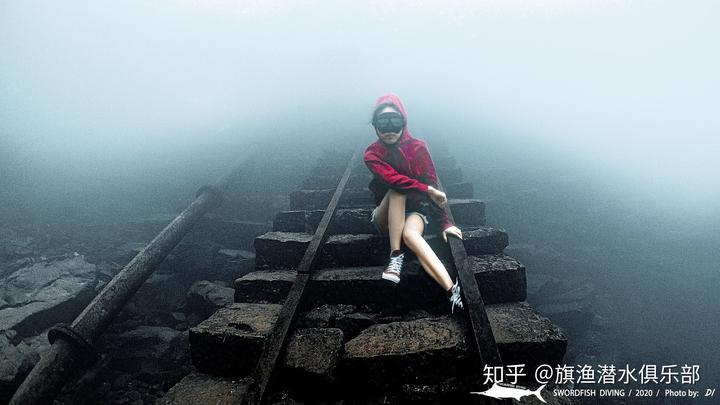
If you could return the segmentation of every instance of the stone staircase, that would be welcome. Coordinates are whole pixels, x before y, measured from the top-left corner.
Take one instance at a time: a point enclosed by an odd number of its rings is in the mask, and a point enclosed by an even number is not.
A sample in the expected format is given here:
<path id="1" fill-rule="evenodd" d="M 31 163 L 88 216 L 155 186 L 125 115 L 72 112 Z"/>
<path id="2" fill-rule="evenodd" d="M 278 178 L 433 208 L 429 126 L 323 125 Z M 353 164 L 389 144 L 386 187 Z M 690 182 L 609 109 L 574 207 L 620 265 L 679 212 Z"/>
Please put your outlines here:
<path id="1" fill-rule="evenodd" d="M 369 219 L 373 204 L 366 186 L 371 177 L 361 161 L 354 170 L 329 230 L 330 235 L 322 247 L 309 289 L 280 360 L 268 395 L 269 403 L 387 403 L 459 401 L 480 403 L 480 397 L 468 394 L 483 382 L 482 366 L 473 347 L 469 322 L 462 310 L 452 315 L 445 293 L 425 272 L 414 257 L 407 254 L 401 283 L 396 286 L 380 278 L 389 253 L 387 237 L 374 235 Z M 319 163 L 300 189 L 290 195 L 290 210 L 277 213 L 272 231 L 255 238 L 256 270 L 235 281 L 235 304 L 222 308 L 189 332 L 193 364 L 199 372 L 182 379 L 159 403 L 192 403 L 190 396 L 219 403 L 239 403 L 247 389 L 249 375 L 255 366 L 297 274 L 296 269 L 315 231 L 346 164 L 328 159 Z M 439 176 L 445 185 L 455 222 L 463 231 L 464 243 L 504 365 L 524 364 L 527 377 L 518 383 L 532 383 L 535 366 L 561 364 L 568 342 L 562 331 L 526 303 L 526 269 L 519 261 L 503 253 L 509 238 L 503 229 L 485 226 L 485 203 L 473 198 L 472 183 L 462 182 L 462 173 L 450 157 L 436 158 Z M 435 233 L 425 237 L 455 278 L 446 243 Z"/>

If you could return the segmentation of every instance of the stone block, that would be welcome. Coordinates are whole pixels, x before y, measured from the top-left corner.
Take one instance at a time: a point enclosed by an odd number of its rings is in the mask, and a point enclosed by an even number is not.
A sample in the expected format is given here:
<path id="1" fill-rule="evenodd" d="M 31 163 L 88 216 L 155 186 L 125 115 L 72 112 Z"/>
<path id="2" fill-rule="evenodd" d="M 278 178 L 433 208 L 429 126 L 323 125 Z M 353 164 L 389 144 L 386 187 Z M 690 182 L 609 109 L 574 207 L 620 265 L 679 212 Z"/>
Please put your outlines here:
<path id="1" fill-rule="evenodd" d="M 199 370 L 205 373 L 222 376 L 246 376 L 255 368 L 271 330 L 277 320 L 282 305 L 274 304 L 258 304 L 236 303 L 220 309 L 207 319 L 189 331 L 189 338 L 193 365 Z"/>
<path id="2" fill-rule="evenodd" d="M 338 208 L 328 228 L 328 233 L 332 235 L 341 234 L 373 234 L 377 231 L 370 222 L 372 207 L 364 208 Z M 273 224 L 273 231 L 314 233 L 322 218 L 325 210 L 302 210 L 284 211 L 277 214 Z M 485 202 L 475 199 L 449 199 L 449 205 L 456 223 L 459 227 L 470 226 L 485 226 Z"/>
<path id="3" fill-rule="evenodd" d="M 404 322 L 395 322 L 371 326 L 346 343 L 342 366 L 344 377 L 355 384 L 347 389 L 384 389 L 408 382 L 417 383 L 438 383 L 451 376 L 461 376 L 471 374 L 482 375 L 482 367 L 478 363 L 468 335 L 469 331 L 464 319 L 457 317 L 443 316 Z M 562 330 L 535 311 L 526 302 L 488 305 L 486 310 L 504 364 L 525 364 L 525 372 L 531 377 L 537 365 L 544 364 L 554 365 L 561 364 L 567 345 L 567 340 Z"/>
<path id="4" fill-rule="evenodd" d="M 285 380 L 293 387 L 295 391 L 317 396 L 330 385 L 336 382 L 339 361 L 343 348 L 343 332 L 336 328 L 309 328 L 296 330 L 290 337 L 288 341 L 283 363 Z"/>
<path id="5" fill-rule="evenodd" d="M 330 235 L 321 250 L 317 268 L 386 265 L 389 252 L 389 244 L 386 236 L 366 234 L 342 234 L 338 235 Z M 269 232 L 255 239 L 256 269 L 294 269 L 299 264 L 313 235 L 306 233 L 278 232 Z M 508 238 L 504 230 L 490 227 L 473 227 L 463 231 L 464 245 L 470 255 L 476 255 L 500 253 L 507 246 Z M 441 237 L 435 234 L 429 234 L 424 237 L 440 259 L 448 258 L 448 249 Z M 415 256 L 408 251 L 407 259 L 411 259 Z"/>
<path id="6" fill-rule="evenodd" d="M 491 255 L 468 256 L 468 263 L 474 274 L 478 284 L 483 300 L 486 304 L 521 301 L 524 301 L 527 297 L 527 291 L 526 268 L 519 261 L 509 256 L 502 254 L 489 254 Z"/>
<path id="7" fill-rule="evenodd" d="M 157 405 L 204 405 L 208 404 L 219 405 L 234 405 L 242 403 L 249 386 L 249 381 L 224 378 L 196 372 L 192 372 L 176 384 L 161 398 L 154 403 Z"/>
<path id="8" fill-rule="evenodd" d="M 484 227 L 475 227 L 463 230 L 463 242 L 468 255 L 480 255 L 501 253 L 504 248 L 508 246 L 509 240 L 507 233 L 503 229 L 483 226 Z"/>
<path id="9" fill-rule="evenodd" d="M 234 285 L 235 289 L 234 300 L 241 303 L 281 303 L 287 296 L 295 281 L 297 272 L 288 270 L 276 270 L 274 271 L 258 271 L 252 272 L 236 280 Z"/>

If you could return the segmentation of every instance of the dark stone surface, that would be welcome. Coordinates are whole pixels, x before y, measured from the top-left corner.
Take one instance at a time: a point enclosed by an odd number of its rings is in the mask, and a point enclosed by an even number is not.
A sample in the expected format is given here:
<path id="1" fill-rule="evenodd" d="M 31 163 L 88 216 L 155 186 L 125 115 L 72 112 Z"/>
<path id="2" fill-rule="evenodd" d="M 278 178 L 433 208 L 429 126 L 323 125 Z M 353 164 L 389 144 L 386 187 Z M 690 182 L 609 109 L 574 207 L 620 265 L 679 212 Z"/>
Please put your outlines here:
<path id="1" fill-rule="evenodd" d="M 155 403 L 157 405 L 204 405 L 208 404 L 217 405 L 235 405 L 241 403 L 247 391 L 249 384 L 248 380 L 242 380 L 223 378 L 196 372 L 194 372 L 186 376 L 169 390 L 163 397 L 158 399 Z"/>
<path id="2" fill-rule="evenodd" d="M 319 190 L 297 190 L 289 194 L 290 202 L 289 206 L 291 210 L 306 210 L 325 209 L 329 203 L 335 191 L 334 188 Z M 374 206 L 371 192 L 366 188 L 346 188 L 341 197 L 339 205 L 342 207 L 357 206 Z"/>
<path id="3" fill-rule="evenodd" d="M 375 325 L 363 331 L 360 335 L 346 343 L 342 367 L 343 378 L 347 385 L 347 390 L 363 390 L 369 388 L 399 388 L 402 382 L 432 382 L 441 378 L 470 370 L 471 364 L 464 326 L 459 322 L 446 317 L 440 317 Z"/>
<path id="4" fill-rule="evenodd" d="M 215 283 L 205 280 L 193 284 L 187 294 L 185 306 L 186 312 L 192 312 L 197 314 L 204 318 L 210 315 L 218 309 L 234 302 L 234 289 Z"/>
<path id="5" fill-rule="evenodd" d="M 6 277 L 0 284 L 0 330 L 14 330 L 22 336 L 32 336 L 57 323 L 72 321 L 95 295 L 97 282 L 96 266 L 85 261 L 81 254 L 64 260 L 38 262 L 30 266 L 19 269 Z"/>
<path id="6" fill-rule="evenodd" d="M 311 176 L 305 179 L 301 185 L 302 189 L 306 189 L 310 190 L 317 189 L 327 189 L 336 187 L 338 185 L 341 175 L 324 175 L 320 176 Z M 368 185 L 372 177 L 368 170 L 368 173 L 362 174 L 354 174 L 349 177 L 348 184 L 347 186 L 351 188 L 362 188 Z"/>
<path id="7" fill-rule="evenodd" d="M 105 360 L 104 364 L 108 367 L 130 374 L 137 378 L 141 376 L 145 381 L 160 382 L 169 374 L 176 372 L 179 366 L 188 360 L 186 356 L 187 352 L 187 332 L 181 332 L 168 327 L 143 325 L 119 335 L 108 335 L 103 337 L 102 345 L 114 348 Z"/>
<path id="8" fill-rule="evenodd" d="M 223 376 L 245 376 L 253 370 L 262 351 L 267 337 L 277 319 L 281 306 L 276 304 L 258 304 L 236 303 L 219 310 L 209 318 L 190 330 L 189 338 L 193 365 L 199 370 L 206 373 Z"/>
<path id="9" fill-rule="evenodd" d="M 489 320 L 504 363 L 509 364 L 524 364 L 529 376 L 532 372 L 539 364 L 548 364 L 552 366 L 561 363 L 567 347 L 567 338 L 564 331 L 525 302 L 486 305 Z"/>
<path id="10" fill-rule="evenodd" d="M 339 358 L 342 354 L 343 346 L 343 331 L 337 328 L 308 328 L 296 330 L 289 338 L 283 362 L 285 381 L 291 386 L 293 390 L 308 398 L 327 396 L 329 385 L 336 383 Z"/>
<path id="11" fill-rule="evenodd" d="M 321 251 L 317 264 L 318 268 L 377 265 L 385 265 L 389 254 L 389 244 L 386 236 L 366 234 L 343 234 L 329 236 Z M 257 238 L 255 244 L 257 269 L 289 269 L 296 268 L 302 258 L 312 236 L 306 233 L 269 232 Z M 428 235 L 426 239 L 440 257 L 445 257 L 447 253 L 446 248 L 439 248 L 443 243 L 438 236 Z M 410 251 L 409 257 L 413 256 Z"/>
<path id="12" fill-rule="evenodd" d="M 294 210 L 292 211 L 283 211 L 278 213 L 274 219 L 272 231 L 290 232 L 313 233 L 309 226 L 308 215 L 312 212 L 321 212 L 320 217 L 324 211 L 316 210 L 318 211 Z"/>
<path id="13" fill-rule="evenodd" d="M 366 233 L 371 234 L 375 232 L 375 227 L 370 223 L 371 209 L 355 208 L 357 209 L 338 209 L 335 214 L 328 228 L 329 235 L 346 234 L 359 234 Z M 308 225 L 310 232 L 314 233 L 318 227 L 324 213 L 324 211 L 310 211 L 308 217 Z"/>
<path id="14" fill-rule="evenodd" d="M 90 405 L 104 403 L 112 404 L 129 403 L 152 403 L 191 370 L 188 348 L 188 334 L 166 327 L 146 325 L 141 325 L 129 331 L 103 334 L 95 345 L 102 356 L 88 369 L 74 370 L 80 372 L 80 379 L 71 379 L 56 400 L 56 404 Z"/>
<path id="15" fill-rule="evenodd" d="M 256 255 L 256 268 L 260 269 L 265 268 L 292 268 L 297 266 L 302 258 L 306 248 L 313 236 L 307 233 L 275 232 L 268 232 L 255 238 L 254 244 Z"/>
<path id="16" fill-rule="evenodd" d="M 288 270 L 276 270 L 274 271 L 260 271 L 252 272 L 236 280 L 234 300 L 240 303 L 280 303 L 285 300 L 296 278 L 296 272 Z"/>
<path id="17" fill-rule="evenodd" d="M 346 160 L 325 163 L 321 162 L 311 168 L 308 172 L 309 176 L 341 176 L 344 172 L 348 164 L 349 156 Z M 451 182 L 460 182 L 450 180 L 459 173 L 461 178 L 461 169 L 457 168 L 455 158 L 451 156 L 438 159 L 434 158 L 434 165 L 439 176 L 441 176 L 441 180 L 446 183 Z M 353 168 L 351 174 L 361 175 L 370 174 L 369 170 L 362 160 L 362 156 Z M 445 177 L 449 178 L 446 181 Z"/>
<path id="18" fill-rule="evenodd" d="M 329 203 L 331 198 L 335 191 L 335 187 L 325 189 L 304 189 L 291 192 L 289 196 L 290 201 L 289 206 L 291 210 L 321 210 L 326 208 Z M 367 187 L 349 188 L 348 186 L 345 190 L 340 199 L 339 207 L 343 208 L 366 207 L 373 207 L 375 206 L 372 194 Z M 472 183 L 467 183 L 471 186 L 465 185 L 454 186 L 454 193 L 459 195 L 450 197 L 458 198 L 465 196 L 464 198 L 471 198 L 473 192 L 469 192 L 468 188 L 472 186 Z"/>
<path id="19" fill-rule="evenodd" d="M 351 339 L 358 335 L 361 331 L 368 327 L 378 323 L 377 315 L 371 312 L 358 309 L 356 305 L 340 304 L 335 305 L 329 304 L 323 304 L 303 313 L 298 316 L 297 325 L 300 328 L 337 328 L 343 331 L 344 340 Z"/>
<path id="20" fill-rule="evenodd" d="M 321 251 L 319 263 L 319 268 L 375 265 L 386 264 L 387 258 L 389 254 L 389 245 L 387 237 L 383 236 L 367 234 L 343 234 L 329 236 Z"/>
<path id="21" fill-rule="evenodd" d="M 335 216 L 329 226 L 328 231 L 329 235 L 346 234 L 372 234 L 376 232 L 374 227 L 370 222 L 372 208 L 343 208 L 337 210 Z M 292 232 L 314 233 L 325 211 L 324 210 L 303 210 L 285 211 L 278 213 L 273 223 L 273 231 Z M 483 226 L 485 222 L 485 202 L 475 199 L 450 199 L 449 203 L 455 221 L 461 228 L 465 226 Z"/>
<path id="22" fill-rule="evenodd" d="M 305 303 L 306 307 L 319 306 L 326 304 L 340 304 L 390 306 L 403 311 L 422 308 L 429 309 L 445 304 L 446 299 L 442 290 L 432 278 L 422 269 L 417 261 L 409 260 L 404 265 L 400 284 L 394 285 L 381 278 L 384 266 L 335 268 L 321 269 L 315 272 Z M 485 303 L 511 302 L 524 300 L 526 295 L 526 279 L 524 266 L 510 256 L 500 255 L 469 256 L 469 260 Z M 262 302 L 279 303 L 285 298 L 295 279 L 295 272 L 271 270 L 251 273 L 236 281 L 236 302 Z"/>
<path id="23" fill-rule="evenodd" d="M 329 236 L 320 253 L 318 268 L 386 265 L 389 249 L 389 244 L 386 236 L 366 234 L 343 234 Z M 255 239 L 256 269 L 291 269 L 296 267 L 302 258 L 312 235 L 305 233 L 277 232 L 269 232 Z M 463 231 L 463 238 L 468 254 L 475 255 L 501 253 L 508 242 L 508 237 L 504 230 L 490 227 L 475 227 Z M 447 258 L 449 253 L 446 245 L 440 236 L 433 234 L 424 236 L 427 242 L 441 259 Z M 415 256 L 409 250 L 406 259 L 411 259 Z"/>
<path id="24" fill-rule="evenodd" d="M 394 285 L 381 278 L 384 266 L 330 269 L 319 270 L 313 278 L 313 282 L 310 286 L 311 293 L 308 300 L 313 306 L 323 303 L 365 305 L 372 304 L 386 306 L 390 305 L 406 309 L 429 309 L 446 302 L 445 292 L 416 262 L 409 262 L 404 267 L 400 284 Z M 525 287 L 524 267 L 512 267 L 510 262 L 505 270 L 488 271 L 482 264 L 472 264 L 480 290 L 486 303 L 496 303 L 517 301 L 524 297 Z"/>
<path id="25" fill-rule="evenodd" d="M 253 270 L 255 265 L 255 253 L 246 250 L 232 249 L 219 249 L 212 259 L 211 265 L 207 270 L 203 272 L 202 276 L 210 280 L 217 280 L 225 282 L 231 282 L 240 276 Z"/>
<path id="26" fill-rule="evenodd" d="M 373 307 L 392 308 L 400 314 L 416 309 L 439 310 L 446 312 L 447 300 L 443 291 L 424 271 L 415 260 L 405 264 L 401 283 L 397 286 L 381 279 L 382 267 L 338 268 L 319 270 L 315 273 L 304 304 L 305 308 L 314 308 L 301 316 L 303 327 L 339 327 L 349 336 L 355 336 L 360 329 L 378 322 L 376 315 L 368 312 L 355 312 L 356 305 L 364 305 Z M 504 255 L 488 255 L 479 257 L 470 257 L 471 265 L 486 304 L 517 301 L 524 299 L 526 288 L 524 267 L 514 259 Z M 246 276 L 241 283 L 236 283 L 237 295 L 260 302 L 282 302 L 294 281 L 294 271 L 259 271 Z"/>
<path id="27" fill-rule="evenodd" d="M 489 304 L 496 303 L 522 301 L 526 299 L 527 293 L 526 268 L 520 262 L 509 256 L 502 254 L 493 254 L 489 255 L 468 256 L 468 262 L 470 267 L 475 275 L 482 296 L 485 303 Z"/>
<path id="28" fill-rule="evenodd" d="M 370 222 L 371 209 L 365 208 L 349 208 L 345 209 L 338 209 L 328 228 L 328 234 L 338 234 L 353 233 L 358 234 L 374 232 L 374 228 Z M 324 214 L 324 210 L 297 210 L 295 211 L 286 211 L 278 213 L 273 224 L 273 231 L 297 232 L 314 233 Z"/>
<path id="29" fill-rule="evenodd" d="M 475 227 L 463 230 L 463 242 L 468 255 L 477 255 L 501 253 L 504 248 L 508 246 L 509 239 L 507 234 L 504 229 L 489 227 Z"/>
<path id="30" fill-rule="evenodd" d="M 451 198 L 449 201 L 450 208 L 455 222 L 460 228 L 468 227 L 482 226 L 486 224 L 485 211 L 486 205 L 484 201 L 476 199 L 467 199 Z"/>
<path id="31" fill-rule="evenodd" d="M 344 380 L 354 382 L 348 389 L 397 389 L 403 382 L 422 383 L 439 383 L 448 377 L 472 374 L 482 375 L 482 370 L 478 365 L 468 337 L 468 331 L 464 318 L 443 316 L 409 321 L 375 325 L 363 331 L 360 335 L 346 343 L 342 367 Z M 531 308 L 526 302 L 489 305 L 486 307 L 491 326 L 502 357 L 505 364 L 525 364 L 525 371 L 532 378 L 534 368 L 541 364 L 561 364 L 567 345 L 567 341 L 562 331 Z"/>
<path id="32" fill-rule="evenodd" d="M 5 332 L 0 332 L 0 403 L 7 403 L 14 392 L 32 368 L 36 362 L 40 360 L 39 354 L 28 345 L 21 341 L 16 344 L 12 342 L 16 336 L 13 330 Z"/>

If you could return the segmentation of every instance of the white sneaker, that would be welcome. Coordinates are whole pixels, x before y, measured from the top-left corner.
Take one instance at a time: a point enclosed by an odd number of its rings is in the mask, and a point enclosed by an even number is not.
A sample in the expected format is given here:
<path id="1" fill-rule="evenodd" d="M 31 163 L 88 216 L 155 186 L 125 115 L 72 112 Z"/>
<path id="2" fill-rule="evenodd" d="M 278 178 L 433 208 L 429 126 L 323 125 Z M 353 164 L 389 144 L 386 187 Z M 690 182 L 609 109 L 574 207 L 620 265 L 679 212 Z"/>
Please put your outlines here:
<path id="1" fill-rule="evenodd" d="M 454 312 L 455 305 L 461 309 L 464 309 L 464 305 L 461 298 L 460 291 L 459 278 L 452 287 L 451 291 L 451 295 L 449 299 L 451 303 L 451 313 L 455 313 Z"/>
<path id="2" fill-rule="evenodd" d="M 390 257 L 390 261 L 388 265 L 384 271 L 382 275 L 382 279 L 390 281 L 396 284 L 400 282 L 400 276 L 404 258 L 404 253 L 400 253 L 399 255 Z"/>

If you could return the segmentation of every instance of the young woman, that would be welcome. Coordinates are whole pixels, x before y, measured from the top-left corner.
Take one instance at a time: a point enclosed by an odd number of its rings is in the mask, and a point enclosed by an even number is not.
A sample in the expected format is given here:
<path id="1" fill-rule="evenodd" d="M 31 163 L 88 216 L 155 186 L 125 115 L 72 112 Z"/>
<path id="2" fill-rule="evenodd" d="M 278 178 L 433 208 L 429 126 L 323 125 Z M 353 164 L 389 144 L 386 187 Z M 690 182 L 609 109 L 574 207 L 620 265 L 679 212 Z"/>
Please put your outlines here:
<path id="1" fill-rule="evenodd" d="M 426 142 L 412 137 L 407 127 L 407 114 L 399 97 L 392 93 L 387 93 L 376 100 L 371 121 L 378 139 L 367 148 L 364 154 L 364 162 L 374 176 L 369 185 L 377 206 L 372 212 L 371 219 L 379 233 L 388 233 L 391 253 L 388 265 L 381 278 L 399 284 L 404 255 L 400 248 L 402 242 L 414 252 L 426 272 L 447 292 L 453 313 L 455 306 L 463 308 L 458 281 L 453 283 L 445 267 L 423 237 L 427 225 L 436 220 L 445 242 L 450 234 L 462 239 L 462 233 L 449 219 L 444 210 L 447 200 L 445 193 L 438 189 L 436 172 Z"/>

